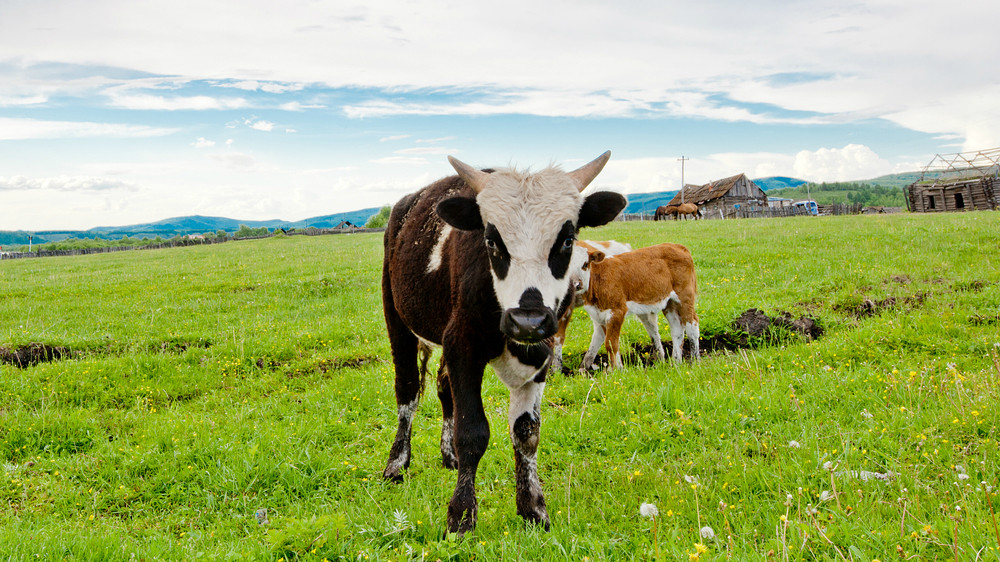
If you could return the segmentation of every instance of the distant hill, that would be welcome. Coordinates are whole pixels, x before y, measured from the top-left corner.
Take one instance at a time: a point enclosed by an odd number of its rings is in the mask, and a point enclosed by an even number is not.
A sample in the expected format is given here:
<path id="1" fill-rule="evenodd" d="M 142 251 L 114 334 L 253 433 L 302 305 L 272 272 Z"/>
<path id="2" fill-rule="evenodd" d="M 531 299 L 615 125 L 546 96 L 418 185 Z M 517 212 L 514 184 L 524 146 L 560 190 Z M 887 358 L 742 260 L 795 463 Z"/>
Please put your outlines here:
<path id="1" fill-rule="evenodd" d="M 33 243 L 57 242 L 70 238 L 91 238 L 118 239 L 126 237 L 145 238 L 172 238 L 179 235 L 213 233 L 222 230 L 233 233 L 242 225 L 254 228 L 266 227 L 272 230 L 278 228 L 334 228 L 344 220 L 361 227 L 379 211 L 378 206 L 358 210 L 319 216 L 297 221 L 287 221 L 279 219 L 263 220 L 244 220 L 196 215 L 170 218 L 151 223 L 113 227 L 107 226 L 81 231 L 57 230 L 33 232 Z M 776 191 L 775 196 L 805 198 L 808 194 L 819 202 L 863 199 L 867 204 L 902 205 L 902 188 L 917 180 L 921 172 L 908 172 L 882 176 L 864 181 L 834 184 L 815 184 L 797 178 L 774 176 L 752 180 L 764 191 Z M 626 194 L 628 202 L 625 212 L 629 214 L 653 214 L 658 206 L 665 205 L 676 195 L 677 191 Z M 0 247 L 27 244 L 29 231 L 0 231 Z"/>
<path id="2" fill-rule="evenodd" d="M 653 214 L 658 206 L 666 205 L 678 192 L 676 191 L 664 191 L 662 192 L 625 194 L 628 203 L 624 212 L 627 214 L 637 214 L 641 213 L 648 214 Z"/>
<path id="3" fill-rule="evenodd" d="M 170 218 L 150 223 L 121 226 L 104 226 L 83 230 L 62 230 L 40 231 L 32 233 L 34 243 L 56 242 L 71 238 L 85 238 L 120 239 L 125 237 L 140 238 L 154 238 L 158 236 L 165 239 L 191 234 L 215 233 L 221 230 L 231 233 L 237 231 L 242 224 L 252 228 L 266 227 L 272 230 L 279 228 L 333 228 L 345 220 L 362 227 L 370 217 L 378 212 L 379 208 L 375 207 L 353 211 L 313 217 L 299 221 L 288 221 L 279 219 L 263 220 L 242 220 L 198 215 Z M 20 245 L 28 243 L 28 232 L 20 231 L 0 231 L 0 245 Z"/>
<path id="4" fill-rule="evenodd" d="M 805 180 L 795 178 L 779 176 L 774 176 L 751 180 L 764 191 L 768 191 L 772 189 L 779 189 L 791 187 L 797 187 L 808 182 Z"/>

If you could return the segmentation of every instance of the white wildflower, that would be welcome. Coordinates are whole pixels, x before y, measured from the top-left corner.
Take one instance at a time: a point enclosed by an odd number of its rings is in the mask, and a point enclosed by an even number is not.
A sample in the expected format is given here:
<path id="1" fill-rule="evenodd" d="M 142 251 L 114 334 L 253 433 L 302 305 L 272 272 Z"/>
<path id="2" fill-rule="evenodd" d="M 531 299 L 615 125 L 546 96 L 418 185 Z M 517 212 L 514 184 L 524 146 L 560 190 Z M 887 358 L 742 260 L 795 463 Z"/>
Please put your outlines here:
<path id="1" fill-rule="evenodd" d="M 640 506 L 640 516 L 648 518 L 653 518 L 657 517 L 659 513 L 657 508 L 654 504 L 648 503 L 642 503 Z"/>
<path id="2" fill-rule="evenodd" d="M 713 529 L 709 526 L 705 526 L 700 529 L 700 535 L 702 539 L 709 540 L 713 540 L 715 537 L 715 533 Z"/>
<path id="3" fill-rule="evenodd" d="M 834 468 L 834 464 L 830 461 L 825 461 L 822 466 L 823 470 L 829 471 L 833 469 Z"/>
<path id="4" fill-rule="evenodd" d="M 699 479 L 695 476 L 685 475 L 684 478 L 687 483 L 692 484 L 697 484 Z"/>
<path id="5" fill-rule="evenodd" d="M 788 446 L 792 448 L 800 448 L 801 446 L 799 442 L 795 440 L 791 440 L 790 442 L 789 440 Z"/>
<path id="6" fill-rule="evenodd" d="M 873 415 L 866 409 L 865 409 L 861 412 L 861 416 L 865 418 L 866 419 L 872 419 Z"/>
<path id="7" fill-rule="evenodd" d="M 822 503 L 829 500 L 833 498 L 833 494 L 829 491 L 827 490 L 823 490 L 820 494 L 819 499 Z"/>
<path id="8" fill-rule="evenodd" d="M 970 478 L 969 475 L 968 475 L 964 473 L 961 473 L 957 475 L 957 478 L 960 480 L 966 480 Z"/>

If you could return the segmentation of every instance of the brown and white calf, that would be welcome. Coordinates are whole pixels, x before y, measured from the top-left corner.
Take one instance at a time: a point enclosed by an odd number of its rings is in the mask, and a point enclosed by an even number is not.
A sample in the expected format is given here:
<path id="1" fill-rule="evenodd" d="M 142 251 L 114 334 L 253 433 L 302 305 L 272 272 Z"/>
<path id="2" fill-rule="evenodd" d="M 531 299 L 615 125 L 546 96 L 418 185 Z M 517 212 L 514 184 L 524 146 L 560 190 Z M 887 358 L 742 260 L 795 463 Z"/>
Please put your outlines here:
<path id="1" fill-rule="evenodd" d="M 557 331 L 553 339 L 553 358 L 550 368 L 550 372 L 560 372 L 562 368 L 562 351 L 568 327 L 575 309 L 583 306 L 582 269 L 586 262 L 589 251 L 602 251 L 606 257 L 632 251 L 632 245 L 612 240 L 600 241 L 583 240 L 576 243 L 576 254 L 571 266 L 571 282 L 576 294 L 571 304 L 559 318 Z"/>
<path id="2" fill-rule="evenodd" d="M 584 308 L 593 322 L 594 330 L 590 346 L 584 357 L 582 369 L 590 369 L 603 342 L 612 368 L 622 368 L 619 344 L 621 328 L 627 314 L 635 314 L 644 326 L 660 359 L 665 356 L 657 326 L 657 313 L 662 311 L 668 321 L 673 345 L 673 358 L 678 362 L 682 360 L 683 341 L 685 334 L 692 342 L 692 357 L 699 357 L 699 326 L 695 306 L 697 291 L 694 263 L 689 250 L 682 245 L 666 243 L 609 257 L 600 251 L 589 251 L 587 262 L 582 271 Z"/>
<path id="3" fill-rule="evenodd" d="M 537 470 L 541 399 L 552 351 L 545 340 L 556 332 L 556 320 L 573 300 L 569 272 L 579 228 L 603 225 L 613 219 L 626 204 L 621 194 L 599 191 L 586 196 L 581 193 L 603 168 L 611 153 L 607 153 L 568 174 L 553 166 L 532 174 L 511 169 L 480 171 L 450 157 L 457 175 L 445 178 L 401 200 L 393 208 L 386 231 L 382 285 L 384 311 L 394 365 L 398 426 L 384 473 L 386 479 L 398 481 L 411 461 L 411 429 L 422 386 L 422 373 L 430 345 L 443 347 L 438 389 L 444 412 L 441 447 L 444 466 L 457 469 L 457 483 L 447 511 L 448 531 L 462 533 L 474 529 L 477 517 L 476 472 L 489 442 L 490 431 L 481 396 L 484 370 L 488 363 L 510 392 L 509 428 L 514 450 L 517 513 L 548 528 L 549 520 Z"/>

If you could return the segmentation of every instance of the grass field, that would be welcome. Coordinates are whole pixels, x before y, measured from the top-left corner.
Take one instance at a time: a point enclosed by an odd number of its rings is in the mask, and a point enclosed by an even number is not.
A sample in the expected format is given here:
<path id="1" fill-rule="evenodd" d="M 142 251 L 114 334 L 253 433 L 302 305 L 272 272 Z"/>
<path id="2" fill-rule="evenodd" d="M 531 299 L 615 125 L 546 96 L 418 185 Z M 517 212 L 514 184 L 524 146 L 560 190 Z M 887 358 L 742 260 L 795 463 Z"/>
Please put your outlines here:
<path id="1" fill-rule="evenodd" d="M 702 335 L 721 334 L 746 309 L 816 318 L 825 333 L 815 341 L 784 333 L 750 349 L 714 352 L 693 365 L 632 366 L 615 373 L 550 377 L 543 403 L 539 471 L 546 491 L 552 531 L 525 525 L 515 513 L 512 448 L 506 430 L 507 390 L 488 372 L 483 394 L 493 433 L 479 472 L 480 523 L 475 533 L 460 539 L 445 535 L 445 508 L 456 478 L 439 464 L 440 407 L 430 388 L 414 424 L 414 459 L 404 484 L 387 484 L 380 477 L 396 425 L 391 369 L 379 298 L 380 234 L 277 238 L 220 245 L 0 262 L 0 346 L 10 351 L 35 342 L 63 348 L 62 358 L 26 367 L 0 364 L 0 558 L 91 560 L 171 559 L 346 560 L 887 560 L 894 559 L 997 560 L 1000 549 L 997 527 L 1000 363 L 1000 214 L 980 213 L 723 221 L 618 223 L 582 234 L 584 238 L 625 240 L 637 247 L 670 240 L 690 247 L 698 270 Z M 588 320 L 580 313 L 570 328 L 566 363 L 577 366 L 591 334 Z M 647 343 L 640 323 L 628 321 L 622 347 Z M 643 503 L 656 505 L 656 518 L 639 514 Z"/>

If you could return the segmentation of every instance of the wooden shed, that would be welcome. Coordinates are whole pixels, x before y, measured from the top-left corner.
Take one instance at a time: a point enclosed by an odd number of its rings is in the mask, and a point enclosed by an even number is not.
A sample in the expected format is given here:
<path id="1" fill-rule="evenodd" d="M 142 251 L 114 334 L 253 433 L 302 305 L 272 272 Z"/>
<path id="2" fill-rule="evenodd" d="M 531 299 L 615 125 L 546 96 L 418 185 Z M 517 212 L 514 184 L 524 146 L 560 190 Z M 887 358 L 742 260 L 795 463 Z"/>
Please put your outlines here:
<path id="1" fill-rule="evenodd" d="M 920 179 L 906 187 L 906 201 L 908 209 L 912 212 L 949 212 L 975 210 L 1000 210 L 1000 148 L 985 151 L 938 155 L 923 169 Z"/>
<path id="2" fill-rule="evenodd" d="M 701 209 L 703 215 L 707 217 L 736 216 L 739 211 L 766 209 L 768 205 L 768 199 L 766 193 L 743 173 L 711 182 L 702 186 L 686 185 L 682 193 L 678 193 L 668 204 L 677 205 L 681 203 L 682 195 L 684 202 L 697 204 Z"/>

